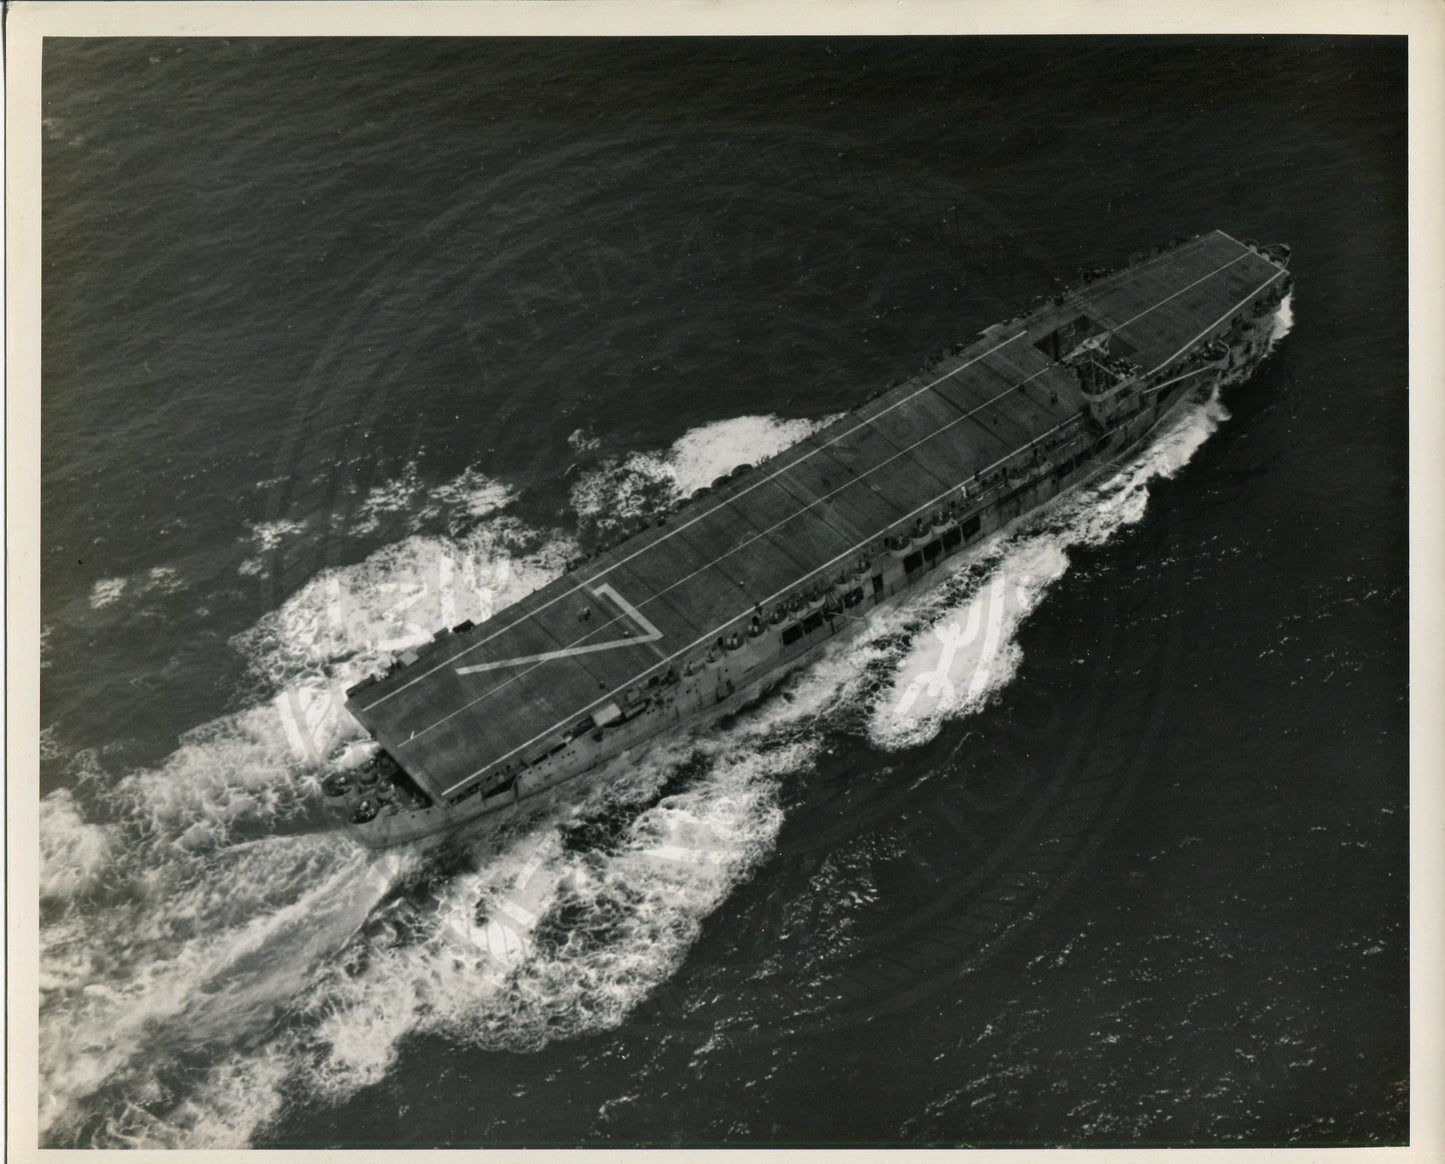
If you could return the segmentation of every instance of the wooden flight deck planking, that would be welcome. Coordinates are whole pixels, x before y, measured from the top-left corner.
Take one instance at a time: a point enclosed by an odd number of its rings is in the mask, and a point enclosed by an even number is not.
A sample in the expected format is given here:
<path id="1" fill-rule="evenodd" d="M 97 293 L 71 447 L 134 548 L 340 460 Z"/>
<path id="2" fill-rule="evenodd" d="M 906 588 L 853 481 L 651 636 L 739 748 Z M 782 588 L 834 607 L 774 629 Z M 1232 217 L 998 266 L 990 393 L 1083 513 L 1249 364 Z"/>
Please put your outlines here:
<path id="1" fill-rule="evenodd" d="M 455 794 L 499 759 L 532 759 L 589 713 L 731 630 L 811 576 L 831 577 L 852 566 L 861 546 L 983 471 L 1080 415 L 1084 403 L 1073 372 L 1050 360 L 1034 344 L 1060 324 L 1084 314 L 1134 348 L 1129 358 L 1150 372 L 1170 362 L 1283 272 L 1242 244 L 1217 231 L 1074 292 L 1064 303 L 1000 330 L 857 409 L 774 458 L 547 585 L 484 623 L 423 648 L 420 660 L 355 693 L 347 706 L 435 799 Z"/>

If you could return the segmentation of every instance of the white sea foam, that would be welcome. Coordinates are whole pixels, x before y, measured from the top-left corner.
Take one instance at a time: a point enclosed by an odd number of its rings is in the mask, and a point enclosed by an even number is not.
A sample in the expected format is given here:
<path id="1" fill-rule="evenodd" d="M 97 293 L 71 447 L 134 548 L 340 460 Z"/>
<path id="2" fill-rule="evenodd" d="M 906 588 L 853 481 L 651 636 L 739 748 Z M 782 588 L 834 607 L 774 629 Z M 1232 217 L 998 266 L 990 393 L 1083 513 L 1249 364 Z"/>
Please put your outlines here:
<path id="1" fill-rule="evenodd" d="M 247 1056 L 227 1059 L 209 1071 L 203 1081 L 163 1119 L 135 1104 L 109 1119 L 97 1140 L 101 1146 L 200 1150 L 233 1148 L 246 1143 L 250 1133 L 277 1117 L 288 1097 L 286 1085 L 293 1068 L 295 1044 L 283 1039 Z"/>
<path id="2" fill-rule="evenodd" d="M 241 1145 L 282 1109 L 289 1093 L 337 1102 L 385 1076 L 404 1036 L 428 1030 L 485 1047 L 533 1048 L 555 1039 L 614 1026 L 674 971 L 709 913 L 769 852 L 782 819 L 776 796 L 780 777 L 812 762 L 817 740 L 776 736 L 797 715 L 782 701 L 773 710 L 696 745 L 675 740 L 639 758 L 623 780 L 594 793 L 592 805 L 634 803 L 637 814 L 608 847 L 582 852 L 564 845 L 552 822 L 573 816 L 563 808 L 504 839 L 475 841 L 474 872 L 451 876 L 423 898 L 380 913 L 347 945 L 363 915 L 426 859 L 412 852 L 412 866 L 378 869 L 375 858 L 310 837 L 270 838 L 245 847 L 250 859 L 219 853 L 198 862 L 228 872 L 225 881 L 189 864 L 165 869 L 145 910 L 108 929 L 103 949 L 128 970 L 104 989 L 84 992 L 76 969 L 67 974 L 68 1021 L 47 1023 L 46 1123 L 64 1129 L 80 1109 L 59 1100 L 120 1077 L 144 1092 L 155 1030 L 167 1031 L 186 1045 L 227 1045 L 202 1084 L 164 1117 L 140 1106 L 113 1113 L 103 1141 L 115 1145 L 186 1147 Z M 681 790 L 650 803 L 683 758 L 703 767 Z M 289 1020 L 264 1038 L 248 1038 L 284 1007 Z"/>
<path id="3" fill-rule="evenodd" d="M 1067 557 L 1058 546 L 1040 540 L 1014 551 L 1005 565 L 1001 563 L 961 609 L 950 611 L 914 642 L 874 712 L 870 735 L 874 743 L 884 748 L 902 748 L 925 742 L 934 736 L 943 720 L 975 710 L 1012 679 L 1022 655 L 1014 639 L 1017 628 L 1045 591 L 1067 568 Z"/>
<path id="4" fill-rule="evenodd" d="M 282 518 L 266 522 L 247 523 L 251 533 L 251 545 L 255 553 L 241 562 L 236 569 L 241 576 L 253 577 L 265 573 L 269 566 L 268 558 L 288 540 L 307 532 L 307 521 L 298 519 Z"/>
<path id="5" fill-rule="evenodd" d="M 515 496 L 511 488 L 470 467 L 450 481 L 437 485 L 428 485 L 421 479 L 418 464 L 413 461 L 405 466 L 400 476 L 370 489 L 358 507 L 351 531 L 358 534 L 374 533 L 384 525 L 398 524 L 408 533 L 439 524 L 451 531 L 459 532 L 467 522 L 496 513 L 511 503 Z"/>
<path id="6" fill-rule="evenodd" d="M 441 485 L 432 491 L 432 501 L 441 511 L 452 510 L 471 518 L 484 517 L 500 510 L 512 502 L 515 495 L 509 486 L 487 478 L 473 469 L 468 469 L 451 482 Z"/>
<path id="7" fill-rule="evenodd" d="M 69 122 L 65 119 L 53 117 L 42 118 L 42 126 L 48 139 L 64 142 L 72 147 L 79 147 L 84 145 L 87 139 L 84 134 L 73 134 L 69 132 Z"/>
<path id="8" fill-rule="evenodd" d="M 99 580 L 93 585 L 90 597 L 90 606 L 94 609 L 101 609 L 112 604 L 122 595 L 127 585 L 127 578 L 110 578 Z"/>
<path id="9" fill-rule="evenodd" d="M 328 757 L 362 734 L 342 708 L 343 690 L 396 649 L 468 616 L 478 620 L 556 575 L 573 547 L 561 537 L 541 538 L 505 518 L 494 518 L 459 539 L 412 536 L 357 565 L 325 571 L 233 643 L 275 697 L 189 732 L 160 766 L 114 777 L 91 752 L 70 759 L 102 821 L 87 820 L 71 791 L 54 792 L 42 804 L 42 893 L 71 907 L 47 921 L 42 935 L 43 1127 L 62 1140 L 85 1110 L 85 1097 L 103 1084 L 117 1084 L 134 1099 L 150 1094 L 170 1043 L 224 1049 L 231 1041 L 255 1041 L 281 1009 L 315 989 L 322 964 L 341 949 L 395 877 L 395 857 L 372 858 L 339 834 L 273 835 L 278 824 L 319 820 L 317 777 Z M 224 1054 L 210 1080 L 162 1120 L 154 1103 L 110 1113 L 106 1143 L 244 1144 L 248 1129 L 281 1101 L 274 1091 L 296 1057 L 273 1038 L 235 1062 Z M 241 1086 L 263 1091 L 228 1107 Z M 475 510 L 462 484 L 453 500 Z M 87 897 L 104 892 L 104 907 Z"/>
<path id="10" fill-rule="evenodd" d="M 1216 394 L 1204 404 L 1184 406 L 1146 450 L 1100 480 L 1060 498 L 1035 515 L 998 533 L 954 566 L 955 573 L 982 563 L 988 568 L 983 579 L 950 605 L 938 589 L 911 602 L 907 610 L 927 628 L 913 638 L 899 659 L 896 670 L 880 690 L 868 721 L 869 738 L 885 750 L 914 747 L 934 737 L 945 721 L 975 712 L 1012 679 L 1023 657 L 1015 637 L 1020 626 L 1054 582 L 1067 572 L 1071 548 L 1101 545 L 1122 528 L 1138 522 L 1146 512 L 1149 481 L 1173 476 L 1229 415 Z"/>
<path id="11" fill-rule="evenodd" d="M 580 453 L 591 452 L 600 447 L 601 441 L 591 432 L 584 428 L 578 428 L 571 433 L 568 438 L 568 445 L 575 451 Z"/>
<path id="12" fill-rule="evenodd" d="M 124 595 L 129 602 L 149 595 L 174 593 L 186 587 L 186 583 L 175 566 L 156 566 L 129 576 L 104 579 L 95 583 L 90 594 L 90 605 L 92 609 L 101 609 L 110 606 Z"/>
<path id="13" fill-rule="evenodd" d="M 1271 337 L 1271 346 L 1289 334 L 1293 326 L 1292 293 L 1284 296 L 1273 318 L 1273 325 Z"/>
<path id="14" fill-rule="evenodd" d="M 779 418 L 775 416 L 745 416 L 711 423 L 688 431 L 663 453 L 633 453 L 625 458 L 610 461 L 580 477 L 572 491 L 572 506 L 580 517 L 605 529 L 663 510 L 743 464 L 756 465 L 832 422 L 836 416 L 815 420 Z"/>
<path id="15" fill-rule="evenodd" d="M 158 767 L 133 771 L 108 784 L 101 796 L 112 813 L 121 818 L 136 832 L 129 843 L 195 851 L 229 843 L 240 828 L 243 836 L 303 815 L 316 794 L 311 755 L 299 754 L 286 728 L 295 706 L 311 707 L 324 701 L 328 712 L 307 723 L 309 733 L 317 748 L 351 730 L 331 708 L 333 688 L 319 680 L 313 684 L 299 684 L 274 703 L 237 712 L 183 734 L 176 750 Z"/>
<path id="16" fill-rule="evenodd" d="M 110 858 L 111 840 L 105 827 L 83 821 L 71 791 L 63 789 L 41 800 L 39 819 L 40 853 L 40 893 L 42 898 L 66 899 L 93 888 Z"/>
<path id="17" fill-rule="evenodd" d="M 127 862 L 128 894 L 98 910 L 78 909 L 43 930 L 41 955 L 48 988 L 43 999 L 40 1074 L 42 1128 L 63 1129 L 80 1117 L 79 1101 L 102 1084 L 120 1082 L 137 1098 L 154 1089 L 155 1073 L 184 1048 L 233 1043 L 263 1033 L 316 972 L 317 964 L 348 939 L 389 885 L 397 858 L 373 858 L 340 837 L 270 837 L 220 852 Z"/>
<path id="18" fill-rule="evenodd" d="M 252 540 L 257 550 L 264 555 L 277 549 L 289 537 L 293 537 L 305 531 L 307 525 L 303 520 L 289 519 L 278 519 L 266 522 L 250 523 Z"/>
<path id="19" fill-rule="evenodd" d="M 744 463 L 756 464 L 773 456 L 836 420 L 837 415 L 817 419 L 784 419 L 773 416 L 746 416 L 715 422 L 689 431 L 674 443 L 668 457 L 670 471 L 684 495 L 710 483 L 717 477 Z"/>
<path id="20" fill-rule="evenodd" d="M 158 566 L 150 569 L 145 576 L 144 590 L 147 592 L 158 591 L 162 593 L 172 593 L 185 588 L 186 584 L 175 567 L 165 566 Z"/>
<path id="21" fill-rule="evenodd" d="M 43 761 L 50 761 L 58 759 L 64 756 L 65 750 L 58 737 L 58 725 L 51 723 L 42 728 L 39 734 L 39 758 Z"/>
<path id="22" fill-rule="evenodd" d="M 295 1010 L 310 1022 L 269 1045 L 236 1053 L 211 1074 L 219 1092 L 208 1102 L 212 1112 L 232 1114 L 225 1127 L 241 1143 L 256 1125 L 238 1126 L 238 1113 L 273 1114 L 281 1104 L 275 1091 L 284 1077 L 319 1099 L 337 1102 L 384 1077 L 404 1036 L 428 1030 L 488 1048 L 532 1049 L 553 1040 L 614 1026 L 675 970 L 705 918 L 770 849 L 782 818 L 776 796 L 779 776 L 811 762 L 815 744 L 803 740 L 760 750 L 758 743 L 771 727 L 766 717 L 705 745 L 709 769 L 683 790 L 643 809 L 607 851 L 570 852 L 545 820 L 481 859 L 479 872 L 453 877 L 399 930 L 382 926 L 349 953 L 321 969 Z M 680 750 L 664 748 L 643 759 L 630 780 L 607 791 L 608 797 L 647 797 L 674 769 Z"/>

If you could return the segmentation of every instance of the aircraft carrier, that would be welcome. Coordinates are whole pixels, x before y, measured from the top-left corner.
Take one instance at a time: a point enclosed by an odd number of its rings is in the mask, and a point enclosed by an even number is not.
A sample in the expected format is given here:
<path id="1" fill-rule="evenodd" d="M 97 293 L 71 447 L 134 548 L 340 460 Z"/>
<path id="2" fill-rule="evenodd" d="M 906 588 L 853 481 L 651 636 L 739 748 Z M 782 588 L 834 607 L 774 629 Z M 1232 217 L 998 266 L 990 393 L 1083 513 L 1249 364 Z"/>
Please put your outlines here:
<path id="1" fill-rule="evenodd" d="M 1024 316 L 1001 323 L 763 464 L 740 466 L 644 529 L 571 565 L 567 573 L 480 624 L 446 628 L 348 691 L 348 709 L 376 740 L 371 760 L 360 769 L 332 774 L 324 782 L 363 842 L 379 848 L 446 831 L 481 817 L 508 814 L 655 736 L 732 711 L 817 654 L 834 636 L 855 630 L 869 610 L 930 582 L 943 562 L 1139 448 L 1172 408 L 1222 382 L 1245 378 L 1269 348 L 1273 316 L 1291 284 L 1287 247 L 1257 245 L 1217 231 L 1172 245 L 1047 300 Z"/>

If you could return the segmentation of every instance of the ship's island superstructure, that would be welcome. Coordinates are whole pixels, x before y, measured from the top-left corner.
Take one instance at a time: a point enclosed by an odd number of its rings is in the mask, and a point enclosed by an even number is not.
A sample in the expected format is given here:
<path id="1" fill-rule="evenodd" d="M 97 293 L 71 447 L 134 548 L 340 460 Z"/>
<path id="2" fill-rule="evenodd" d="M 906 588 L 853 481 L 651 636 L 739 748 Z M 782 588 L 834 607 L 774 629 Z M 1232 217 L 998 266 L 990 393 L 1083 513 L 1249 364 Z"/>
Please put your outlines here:
<path id="1" fill-rule="evenodd" d="M 380 745 L 368 766 L 326 780 L 366 843 L 380 847 L 442 832 L 480 817 L 504 813 L 660 733 L 735 710 L 811 658 L 833 637 L 858 626 L 866 612 L 928 582 L 941 563 L 1136 449 L 1179 401 L 1250 373 L 1270 345 L 1271 318 L 1290 286 L 1287 247 L 1259 247 L 1217 231 L 1185 241 L 1053 298 L 1021 318 L 1002 323 L 761 465 L 742 465 L 647 527 L 574 563 L 564 575 L 478 625 L 461 622 L 349 690 L 347 707 Z"/>

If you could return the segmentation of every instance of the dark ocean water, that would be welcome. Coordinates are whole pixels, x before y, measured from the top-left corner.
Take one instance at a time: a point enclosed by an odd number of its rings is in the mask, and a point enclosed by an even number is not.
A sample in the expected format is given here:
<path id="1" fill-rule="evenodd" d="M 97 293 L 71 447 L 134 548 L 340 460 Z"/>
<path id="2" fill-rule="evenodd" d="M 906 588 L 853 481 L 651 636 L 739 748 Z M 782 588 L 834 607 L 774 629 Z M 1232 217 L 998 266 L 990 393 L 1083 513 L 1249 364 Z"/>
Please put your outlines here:
<path id="1" fill-rule="evenodd" d="M 48 41 L 45 49 L 41 1128 L 48 1145 L 1319 1144 L 1402 1142 L 1408 1118 L 1405 55 L 1403 39 L 1023 40 L 959 41 Z M 315 786 L 358 738 L 337 697 L 385 653 L 462 617 L 481 617 L 551 577 L 577 546 L 743 460 L 753 461 L 1091 266 L 1211 228 L 1294 247 L 1293 327 L 1252 381 L 1189 413 L 1140 462 L 985 547 L 950 578 L 728 724 L 640 755 L 622 783 L 493 835 L 378 857 L 335 830 Z"/>

